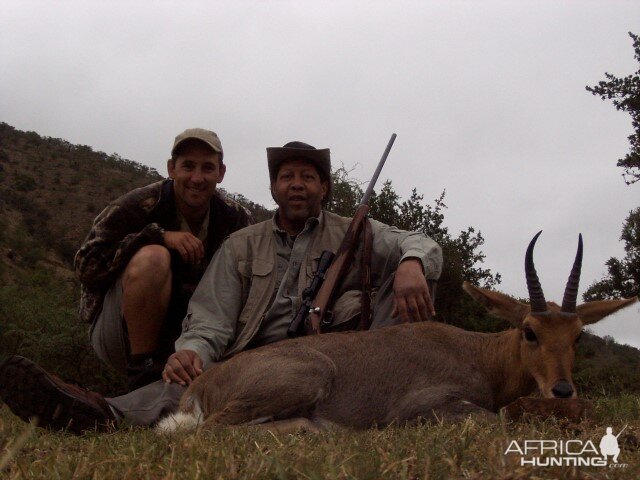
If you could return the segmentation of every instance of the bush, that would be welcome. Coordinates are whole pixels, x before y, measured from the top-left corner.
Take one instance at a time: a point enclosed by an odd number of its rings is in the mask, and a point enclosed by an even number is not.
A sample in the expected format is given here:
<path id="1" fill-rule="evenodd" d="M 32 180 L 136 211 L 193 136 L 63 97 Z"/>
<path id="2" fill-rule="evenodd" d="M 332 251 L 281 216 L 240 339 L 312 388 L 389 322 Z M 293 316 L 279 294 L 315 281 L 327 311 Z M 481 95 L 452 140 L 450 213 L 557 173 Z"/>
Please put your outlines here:
<path id="1" fill-rule="evenodd" d="M 576 363 L 574 369 L 574 381 L 578 388 L 580 395 L 594 396 L 601 395 L 617 395 L 623 393 L 629 393 L 640 394 L 640 356 L 637 349 L 632 347 L 618 344 L 610 337 L 601 338 L 592 334 L 584 333 L 579 343 L 576 355 Z"/>
<path id="2" fill-rule="evenodd" d="M 15 180 L 15 189 L 21 192 L 28 192 L 33 190 L 37 188 L 37 185 L 35 179 L 27 175 L 17 174 Z"/>

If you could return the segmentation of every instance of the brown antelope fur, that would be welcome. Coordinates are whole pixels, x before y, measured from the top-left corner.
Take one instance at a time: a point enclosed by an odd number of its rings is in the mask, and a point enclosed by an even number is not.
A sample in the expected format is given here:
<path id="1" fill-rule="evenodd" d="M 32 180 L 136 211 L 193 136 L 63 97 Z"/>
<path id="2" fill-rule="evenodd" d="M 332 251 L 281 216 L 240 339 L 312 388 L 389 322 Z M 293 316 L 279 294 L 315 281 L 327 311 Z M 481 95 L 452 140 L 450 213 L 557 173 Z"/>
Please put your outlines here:
<path id="1" fill-rule="evenodd" d="M 487 308 L 490 313 L 511 323 L 515 328 L 493 334 L 466 331 L 456 327 L 431 321 L 393 326 L 367 331 L 322 334 L 283 341 L 241 353 L 222 363 L 215 364 L 194 380 L 182 397 L 180 413 L 204 418 L 204 427 L 214 425 L 262 424 L 281 430 L 304 428 L 311 430 L 333 424 L 356 428 L 410 423 L 422 419 L 459 420 L 471 414 L 492 417 L 500 408 L 538 388 L 544 398 L 567 398 L 577 396 L 571 375 L 577 341 L 584 325 L 592 324 L 634 302 L 636 298 L 591 302 L 571 308 L 571 294 L 566 307 L 538 301 L 535 288 L 530 289 L 531 303 L 545 312 L 531 314 L 531 307 L 503 294 L 476 287 L 466 282 L 462 286 L 468 294 Z M 160 430 L 182 428 L 169 418 L 161 421 Z"/>

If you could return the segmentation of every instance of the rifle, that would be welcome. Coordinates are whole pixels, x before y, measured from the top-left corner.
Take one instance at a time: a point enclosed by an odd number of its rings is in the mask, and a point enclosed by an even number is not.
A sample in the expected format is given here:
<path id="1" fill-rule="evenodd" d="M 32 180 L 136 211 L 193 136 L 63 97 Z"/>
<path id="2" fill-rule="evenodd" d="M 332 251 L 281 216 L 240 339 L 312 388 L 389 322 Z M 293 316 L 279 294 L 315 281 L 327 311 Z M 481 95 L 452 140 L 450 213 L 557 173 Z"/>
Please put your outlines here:
<path id="1" fill-rule="evenodd" d="M 304 333 L 303 328 L 311 308 L 312 301 L 317 294 L 326 276 L 326 273 L 335 255 L 332 251 L 324 250 L 321 255 L 316 272 L 309 287 L 305 288 L 302 295 L 302 302 L 296 314 L 287 331 L 287 335 L 291 338 L 299 336 Z"/>
<path id="2" fill-rule="evenodd" d="M 397 135 L 393 132 L 366 191 L 363 196 L 333 261 L 324 276 L 324 280 L 313 300 L 309 309 L 310 321 L 307 321 L 307 333 L 321 333 L 321 326 L 330 325 L 330 321 L 326 321 L 327 314 L 337 288 L 351 266 L 353 262 L 354 254 L 369 211 L 368 203 L 373 193 L 373 189 Z"/>
<path id="3" fill-rule="evenodd" d="M 625 425 L 624 428 L 615 436 L 616 440 L 627 427 L 629 425 Z"/>

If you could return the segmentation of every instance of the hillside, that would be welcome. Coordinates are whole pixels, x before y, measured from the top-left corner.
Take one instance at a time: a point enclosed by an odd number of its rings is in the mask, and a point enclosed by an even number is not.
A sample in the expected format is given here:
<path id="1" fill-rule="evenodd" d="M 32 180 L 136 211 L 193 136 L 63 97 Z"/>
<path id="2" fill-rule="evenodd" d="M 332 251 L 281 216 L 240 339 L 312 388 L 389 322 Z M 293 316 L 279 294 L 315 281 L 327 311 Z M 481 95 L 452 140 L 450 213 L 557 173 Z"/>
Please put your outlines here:
<path id="1" fill-rule="evenodd" d="M 77 378 L 104 391 L 113 392 L 122 386 L 120 377 L 100 364 L 87 346 L 86 335 L 88 326 L 79 323 L 76 312 L 78 285 L 72 270 L 73 256 L 87 233 L 96 214 L 113 199 L 130 190 L 163 178 L 156 171 L 133 161 L 95 151 L 87 145 L 73 145 L 64 140 L 40 136 L 34 132 L 23 132 L 0 122 L 0 361 L 8 355 L 19 353 L 32 358 L 68 378 Z M 577 355 L 576 380 L 584 393 L 595 394 L 629 392 L 640 393 L 640 351 L 585 334 Z M 235 198 L 251 210 L 256 220 L 266 219 L 271 212 L 236 193 Z M 475 328 L 490 330 L 502 328 L 502 323 L 494 321 Z M 478 319 L 478 306 L 467 311 L 465 318 Z"/>
<path id="2" fill-rule="evenodd" d="M 3 280 L 10 281 L 7 270 L 23 267 L 30 267 L 38 263 L 56 267 L 59 274 L 64 276 L 71 266 L 75 252 L 88 232 L 95 216 L 112 200 L 134 188 L 148 184 L 164 178 L 153 169 L 114 154 L 108 155 L 85 145 L 73 145 L 62 139 L 43 137 L 34 132 L 22 132 L 5 123 L 0 123 L 0 238 L 1 263 L 5 266 Z M 256 218 L 262 219 L 270 213 L 264 208 L 240 196 L 241 201 L 250 209 Z"/>
<path id="3" fill-rule="evenodd" d="M 62 269 L 70 267 L 77 248 L 88 232 L 94 217 L 111 200 L 131 189 L 153 182 L 162 178 L 155 170 L 117 156 L 93 151 L 91 147 L 83 145 L 73 145 L 61 139 L 42 137 L 34 132 L 22 132 L 4 123 L 0 123 L 0 197 L 3 201 L 0 207 L 0 241 L 3 263 L 8 266 L 28 267 L 38 262 L 45 262 L 56 265 Z"/>

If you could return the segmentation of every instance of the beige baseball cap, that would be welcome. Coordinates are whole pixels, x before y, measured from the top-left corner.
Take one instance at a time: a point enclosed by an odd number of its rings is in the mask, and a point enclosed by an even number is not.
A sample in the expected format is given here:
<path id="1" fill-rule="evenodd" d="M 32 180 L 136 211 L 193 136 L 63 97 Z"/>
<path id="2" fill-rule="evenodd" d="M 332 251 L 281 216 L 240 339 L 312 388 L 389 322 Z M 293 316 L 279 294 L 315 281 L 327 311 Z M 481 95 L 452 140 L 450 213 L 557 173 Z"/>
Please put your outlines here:
<path id="1" fill-rule="evenodd" d="M 219 138 L 215 132 L 199 128 L 192 128 L 186 130 L 178 135 L 175 139 L 171 153 L 172 158 L 174 158 L 179 145 L 185 141 L 191 139 L 196 139 L 205 143 L 209 146 L 216 152 L 220 154 L 220 161 L 223 157 L 223 149 Z"/>

